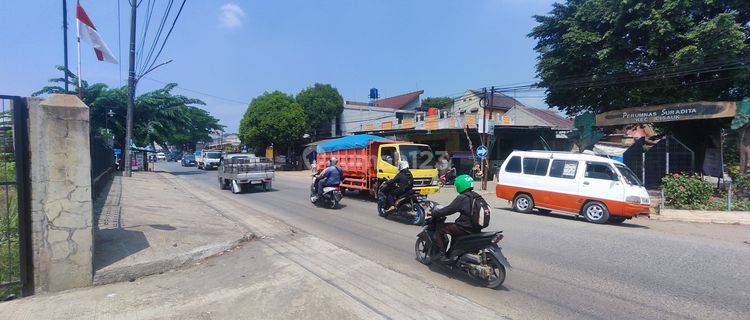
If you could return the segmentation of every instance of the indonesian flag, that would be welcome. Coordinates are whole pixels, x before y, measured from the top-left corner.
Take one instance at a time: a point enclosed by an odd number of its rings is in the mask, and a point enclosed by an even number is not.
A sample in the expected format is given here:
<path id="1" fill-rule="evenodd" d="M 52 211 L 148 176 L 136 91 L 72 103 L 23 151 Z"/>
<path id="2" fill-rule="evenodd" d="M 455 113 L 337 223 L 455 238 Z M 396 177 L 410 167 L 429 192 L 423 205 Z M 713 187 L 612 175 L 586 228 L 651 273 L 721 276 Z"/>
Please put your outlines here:
<path id="1" fill-rule="evenodd" d="M 92 45 L 97 58 L 100 61 L 104 61 L 116 64 L 119 62 L 117 60 L 113 55 L 106 44 L 98 33 L 94 25 L 78 1 L 77 3 L 76 17 L 78 21 L 78 31 L 81 38 Z"/>

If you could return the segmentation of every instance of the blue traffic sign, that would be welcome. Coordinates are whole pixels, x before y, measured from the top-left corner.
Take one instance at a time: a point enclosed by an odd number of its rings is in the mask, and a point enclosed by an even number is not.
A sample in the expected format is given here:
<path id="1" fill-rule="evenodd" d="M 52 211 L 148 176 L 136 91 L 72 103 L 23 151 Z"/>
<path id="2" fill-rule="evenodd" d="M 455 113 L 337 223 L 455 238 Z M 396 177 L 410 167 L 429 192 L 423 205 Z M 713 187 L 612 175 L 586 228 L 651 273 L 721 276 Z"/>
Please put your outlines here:
<path id="1" fill-rule="evenodd" d="M 488 149 L 486 146 L 482 145 L 478 147 L 477 148 L 476 153 L 479 158 L 483 159 L 487 157 L 488 153 Z"/>

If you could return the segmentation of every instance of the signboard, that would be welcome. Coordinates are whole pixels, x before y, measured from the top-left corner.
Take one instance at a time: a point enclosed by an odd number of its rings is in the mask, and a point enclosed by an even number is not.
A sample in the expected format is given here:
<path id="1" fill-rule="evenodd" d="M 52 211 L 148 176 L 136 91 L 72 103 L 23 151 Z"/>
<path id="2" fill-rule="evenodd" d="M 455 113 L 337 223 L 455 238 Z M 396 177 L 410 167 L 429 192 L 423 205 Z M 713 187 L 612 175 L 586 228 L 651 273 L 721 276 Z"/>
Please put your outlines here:
<path id="1" fill-rule="evenodd" d="M 391 121 L 381 122 L 381 129 L 384 130 L 389 130 L 393 129 L 393 123 Z"/>
<path id="2" fill-rule="evenodd" d="M 476 126 L 476 116 L 474 115 L 466 115 L 465 118 L 465 126 L 469 127 L 470 128 L 475 128 Z"/>
<path id="3" fill-rule="evenodd" d="M 651 123 L 692 120 L 723 118 L 729 118 L 735 116 L 737 108 L 736 102 L 693 102 L 689 103 L 682 103 L 642 107 L 632 108 L 607 112 L 596 115 L 596 126 L 611 126 L 642 123 Z"/>
<path id="4" fill-rule="evenodd" d="M 501 125 L 511 125 L 513 124 L 511 120 L 510 116 L 504 115 L 502 116 L 501 117 Z"/>
<path id="5" fill-rule="evenodd" d="M 363 130 L 366 131 L 373 131 L 374 129 L 374 125 L 370 124 L 366 124 L 365 126 L 364 124 Z"/>
<path id="6" fill-rule="evenodd" d="M 113 150 L 114 154 L 118 156 L 122 154 L 122 149 L 118 148 L 113 148 Z"/>
<path id="7" fill-rule="evenodd" d="M 438 128 L 438 120 L 436 116 L 434 115 L 429 115 L 426 117 L 425 124 L 425 128 L 428 130 L 437 130 Z"/>
<path id="8" fill-rule="evenodd" d="M 412 118 L 406 118 L 402 119 L 401 127 L 402 129 L 413 128 L 414 126 L 414 122 Z"/>
<path id="9" fill-rule="evenodd" d="M 481 159 L 485 159 L 486 158 L 488 154 L 488 150 L 486 146 L 482 145 L 478 147 L 477 148 L 476 153 L 477 157 Z"/>

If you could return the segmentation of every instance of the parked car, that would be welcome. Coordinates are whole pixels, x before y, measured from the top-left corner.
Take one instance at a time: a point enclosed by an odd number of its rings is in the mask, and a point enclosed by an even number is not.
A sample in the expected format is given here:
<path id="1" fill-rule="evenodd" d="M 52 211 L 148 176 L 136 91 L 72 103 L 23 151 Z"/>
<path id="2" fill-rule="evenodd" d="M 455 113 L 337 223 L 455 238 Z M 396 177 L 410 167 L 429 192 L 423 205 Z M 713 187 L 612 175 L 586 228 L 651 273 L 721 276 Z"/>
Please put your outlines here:
<path id="1" fill-rule="evenodd" d="M 265 191 L 271 190 L 272 181 L 275 173 L 273 164 L 270 159 L 264 158 L 251 157 L 246 154 L 227 154 L 221 160 L 218 169 L 218 181 L 221 189 L 229 189 L 234 193 L 240 193 L 247 190 L 253 185 L 262 186 Z"/>
<path id="2" fill-rule="evenodd" d="M 161 152 L 160 152 L 156 154 L 156 160 L 158 161 L 162 161 L 166 160 L 166 156 L 165 153 Z"/>
<path id="3" fill-rule="evenodd" d="M 172 151 L 167 154 L 167 161 L 170 162 L 179 161 L 181 158 L 181 152 L 179 151 Z"/>
<path id="4" fill-rule="evenodd" d="M 581 215 L 589 221 L 600 224 L 607 222 L 620 223 L 635 216 L 649 213 L 650 198 L 648 193 L 634 173 L 622 163 L 611 159 L 590 154 L 540 151 L 514 151 L 505 160 L 497 175 L 496 195 L 500 198 L 512 201 L 513 209 L 520 212 L 529 213 L 535 208 L 544 213 L 554 210 Z"/>
<path id="5" fill-rule="evenodd" d="M 188 154 L 183 156 L 180 162 L 181 162 L 181 166 L 186 167 L 191 167 L 196 166 L 196 161 L 195 156 L 191 154 Z"/>

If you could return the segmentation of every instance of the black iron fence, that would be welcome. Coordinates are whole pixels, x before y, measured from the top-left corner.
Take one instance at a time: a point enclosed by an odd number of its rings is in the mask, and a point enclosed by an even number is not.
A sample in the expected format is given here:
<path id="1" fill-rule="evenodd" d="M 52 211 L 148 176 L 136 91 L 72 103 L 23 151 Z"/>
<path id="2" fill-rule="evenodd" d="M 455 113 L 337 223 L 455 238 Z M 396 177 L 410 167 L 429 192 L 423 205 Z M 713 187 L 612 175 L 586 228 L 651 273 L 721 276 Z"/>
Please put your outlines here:
<path id="1" fill-rule="evenodd" d="M 90 140 L 91 168 L 92 188 L 92 194 L 93 198 L 98 197 L 107 182 L 111 178 L 116 166 L 115 157 L 111 138 L 99 136 L 101 135 L 91 135 Z"/>
<path id="2" fill-rule="evenodd" d="M 10 299 L 19 295 L 29 295 L 33 293 L 33 281 L 31 253 L 31 236 L 30 232 L 31 220 L 29 208 L 30 190 L 29 176 L 28 125 L 28 112 L 25 98 L 0 95 L 0 301 Z"/>
<path id="3" fill-rule="evenodd" d="M 694 152 L 688 147 L 671 135 L 667 135 L 652 147 L 646 144 L 643 138 L 639 140 L 626 150 L 623 156 L 624 163 L 640 177 L 645 187 L 649 189 L 658 189 L 661 185 L 661 179 L 666 175 L 677 173 L 687 173 L 694 172 Z"/>

